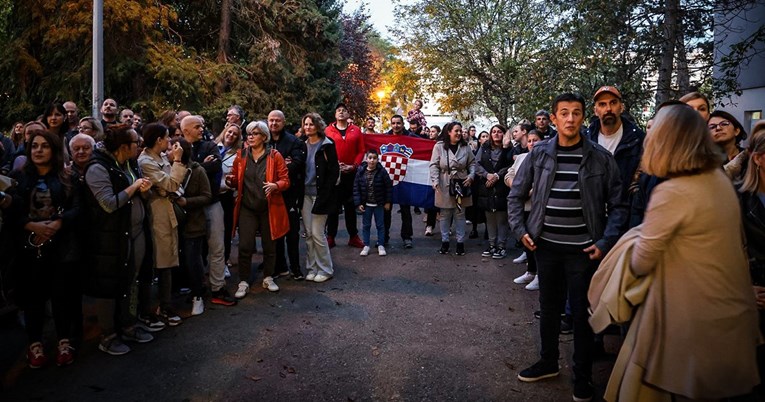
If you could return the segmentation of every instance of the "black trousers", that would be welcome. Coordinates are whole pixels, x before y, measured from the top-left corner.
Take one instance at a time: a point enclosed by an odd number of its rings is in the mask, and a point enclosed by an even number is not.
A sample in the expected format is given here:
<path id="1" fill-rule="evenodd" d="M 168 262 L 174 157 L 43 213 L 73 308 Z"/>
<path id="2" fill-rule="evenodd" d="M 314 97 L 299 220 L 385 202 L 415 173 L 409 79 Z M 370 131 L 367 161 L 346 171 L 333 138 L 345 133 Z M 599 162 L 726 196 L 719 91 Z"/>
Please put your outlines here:
<path id="1" fill-rule="evenodd" d="M 592 276 L 597 268 L 597 261 L 591 261 L 585 252 L 567 252 L 547 242 L 541 240 L 537 242 L 536 259 L 540 286 L 539 293 L 541 312 L 540 322 L 541 360 L 557 367 L 559 355 L 560 316 L 564 312 L 567 293 L 572 311 L 574 331 L 574 341 L 573 368 L 575 381 L 591 381 L 593 357 L 593 332 L 588 321 L 588 303 L 587 294 Z"/>
<path id="2" fill-rule="evenodd" d="M 413 232 L 411 207 L 408 205 L 400 205 L 401 217 L 402 222 L 400 235 L 401 235 L 402 240 L 412 240 Z M 393 207 L 390 210 L 384 211 L 385 240 L 388 245 L 390 237 L 390 231 Z"/>
<path id="3" fill-rule="evenodd" d="M 223 209 L 224 217 L 224 257 L 226 262 L 228 262 L 230 258 L 231 248 L 234 205 L 234 191 L 228 191 L 219 195 L 219 198 Z"/>
<path id="4" fill-rule="evenodd" d="M 301 272 L 299 249 L 300 231 L 300 211 L 295 208 L 288 209 L 288 215 L 290 228 L 288 233 L 275 241 L 276 245 L 276 262 L 275 273 L 286 272 L 288 268 L 287 259 L 289 260 L 289 271 L 298 276 Z M 285 259 L 285 250 L 287 256 Z M 286 242 L 286 251 L 285 249 Z"/>
<path id="5" fill-rule="evenodd" d="M 344 210 L 345 223 L 347 231 L 349 235 L 349 239 L 358 235 L 356 210 L 353 200 L 353 185 L 355 177 L 355 172 L 350 173 L 341 173 L 340 178 L 340 183 L 335 188 L 338 193 L 338 201 Z M 339 219 L 339 213 L 333 213 L 328 215 L 327 224 L 327 236 L 332 237 L 336 237 L 338 229 Z"/>

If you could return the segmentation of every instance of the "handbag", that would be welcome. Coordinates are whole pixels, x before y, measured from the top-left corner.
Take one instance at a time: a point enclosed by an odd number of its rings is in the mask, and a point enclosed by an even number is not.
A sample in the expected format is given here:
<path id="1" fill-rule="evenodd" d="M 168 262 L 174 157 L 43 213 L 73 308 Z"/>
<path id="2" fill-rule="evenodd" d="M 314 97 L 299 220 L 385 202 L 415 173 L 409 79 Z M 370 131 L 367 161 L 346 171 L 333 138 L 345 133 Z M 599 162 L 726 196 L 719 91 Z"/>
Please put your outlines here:
<path id="1" fill-rule="evenodd" d="M 178 226 L 181 227 L 185 225 L 187 221 L 187 213 L 181 206 L 177 204 L 177 197 L 171 200 L 173 206 L 173 210 L 175 215 Z M 191 170 L 189 167 L 183 184 L 176 193 L 180 193 L 178 198 L 183 195 L 188 184 L 190 180 L 191 174 Z"/>
<path id="2" fill-rule="evenodd" d="M 449 185 L 449 195 L 456 197 L 470 197 L 472 194 L 472 186 L 465 186 L 463 183 L 465 179 L 454 178 L 450 178 Z M 450 170 L 449 150 L 446 151 L 447 159 L 447 166 Z"/>

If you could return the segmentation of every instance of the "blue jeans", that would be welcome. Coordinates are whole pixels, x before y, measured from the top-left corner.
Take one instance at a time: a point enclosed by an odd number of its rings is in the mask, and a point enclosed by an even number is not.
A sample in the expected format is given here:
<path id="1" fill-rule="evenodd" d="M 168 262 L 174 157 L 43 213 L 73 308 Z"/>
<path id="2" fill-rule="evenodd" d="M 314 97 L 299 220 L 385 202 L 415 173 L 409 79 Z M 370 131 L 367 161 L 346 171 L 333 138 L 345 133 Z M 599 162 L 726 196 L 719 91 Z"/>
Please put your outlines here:
<path id="1" fill-rule="evenodd" d="M 370 240 L 372 219 L 374 216 L 375 225 L 377 232 L 377 240 L 379 245 L 383 245 L 385 237 L 384 212 L 384 208 L 381 204 L 373 207 L 369 206 L 365 206 L 364 208 L 362 228 L 362 239 L 365 246 L 370 246 Z"/>

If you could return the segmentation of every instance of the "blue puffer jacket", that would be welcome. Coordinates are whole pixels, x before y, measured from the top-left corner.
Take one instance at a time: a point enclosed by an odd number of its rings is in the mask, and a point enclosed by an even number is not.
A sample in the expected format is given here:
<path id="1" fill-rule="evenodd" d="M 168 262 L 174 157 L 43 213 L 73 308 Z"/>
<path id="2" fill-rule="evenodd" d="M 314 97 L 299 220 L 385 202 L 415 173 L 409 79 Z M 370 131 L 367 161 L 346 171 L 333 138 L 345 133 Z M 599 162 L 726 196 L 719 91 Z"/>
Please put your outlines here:
<path id="1" fill-rule="evenodd" d="M 374 192 L 375 198 L 372 202 L 380 206 L 392 202 L 392 181 L 386 169 L 385 169 L 379 161 L 375 169 L 374 180 Z M 358 169 L 354 181 L 353 192 L 354 206 L 364 205 L 371 200 L 368 199 L 368 184 L 366 178 L 367 162 L 363 162 Z"/>

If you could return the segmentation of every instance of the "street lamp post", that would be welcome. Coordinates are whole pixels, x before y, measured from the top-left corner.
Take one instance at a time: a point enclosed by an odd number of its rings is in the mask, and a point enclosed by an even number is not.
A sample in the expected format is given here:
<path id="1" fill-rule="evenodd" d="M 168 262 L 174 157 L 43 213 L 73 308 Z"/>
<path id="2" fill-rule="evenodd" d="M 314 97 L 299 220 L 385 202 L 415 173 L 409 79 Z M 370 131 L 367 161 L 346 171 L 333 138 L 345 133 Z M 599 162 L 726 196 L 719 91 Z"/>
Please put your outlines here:
<path id="1" fill-rule="evenodd" d="M 383 133 L 384 128 L 383 125 L 383 103 L 382 103 L 385 96 L 385 90 L 381 90 L 377 92 L 377 95 L 379 99 L 380 119 L 380 133 Z"/>

